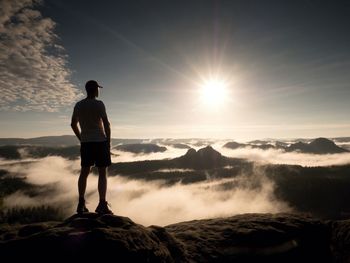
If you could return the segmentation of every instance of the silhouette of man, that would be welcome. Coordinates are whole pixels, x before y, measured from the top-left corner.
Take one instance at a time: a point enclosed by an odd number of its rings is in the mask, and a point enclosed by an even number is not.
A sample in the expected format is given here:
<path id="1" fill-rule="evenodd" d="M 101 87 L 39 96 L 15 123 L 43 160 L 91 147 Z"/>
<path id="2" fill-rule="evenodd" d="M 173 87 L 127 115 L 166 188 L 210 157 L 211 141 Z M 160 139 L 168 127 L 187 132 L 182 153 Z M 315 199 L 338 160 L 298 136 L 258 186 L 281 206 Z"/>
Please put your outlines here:
<path id="1" fill-rule="evenodd" d="M 85 195 L 87 180 L 89 174 L 92 166 L 98 167 L 99 178 L 98 181 L 98 189 L 100 201 L 95 211 L 100 214 L 113 214 L 109 208 L 106 200 L 107 182 L 107 167 L 111 165 L 110 148 L 110 141 L 111 135 L 110 124 L 108 120 L 105 107 L 103 102 L 96 99 L 99 94 L 99 88 L 103 88 L 94 80 L 90 80 L 86 82 L 85 87 L 87 94 L 86 98 L 76 103 L 72 116 L 71 126 L 75 134 L 81 143 L 80 151 L 81 155 L 81 170 L 78 182 L 79 202 L 77 208 L 77 213 L 81 214 L 85 212 L 89 212 L 85 205 Z M 78 122 L 81 130 L 79 131 Z"/>

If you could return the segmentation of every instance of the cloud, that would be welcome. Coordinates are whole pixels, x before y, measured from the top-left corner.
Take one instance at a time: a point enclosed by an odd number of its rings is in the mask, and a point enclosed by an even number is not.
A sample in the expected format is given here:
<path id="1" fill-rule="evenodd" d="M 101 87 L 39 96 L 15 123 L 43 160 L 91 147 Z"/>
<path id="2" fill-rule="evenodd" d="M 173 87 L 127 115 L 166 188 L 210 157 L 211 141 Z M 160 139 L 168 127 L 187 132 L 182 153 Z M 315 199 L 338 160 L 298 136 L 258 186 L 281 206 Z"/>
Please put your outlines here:
<path id="1" fill-rule="evenodd" d="M 142 154 L 144 153 L 137 154 L 121 151 L 113 148 L 111 152 L 115 155 L 112 156 L 112 162 L 131 162 L 136 161 L 153 160 L 166 159 L 170 159 L 178 157 L 185 154 L 186 153 L 188 149 L 179 149 L 169 146 L 165 145 L 168 149 L 164 152 L 158 152 L 148 153 Z M 164 145 L 159 145 L 159 146 L 163 146 Z"/>
<path id="2" fill-rule="evenodd" d="M 107 197 L 115 214 L 129 217 L 136 222 L 146 225 L 156 224 L 165 225 L 188 220 L 226 216 L 250 212 L 268 212 L 273 213 L 290 211 L 288 205 L 274 197 L 274 184 L 258 171 L 252 175 L 243 175 L 239 177 L 216 180 L 209 180 L 199 183 L 183 185 L 179 183 L 171 186 L 164 184 L 164 181 L 155 181 L 133 180 L 118 176 L 110 176 L 108 180 L 108 192 Z M 77 182 L 79 171 L 79 161 L 72 161 L 59 157 L 47 157 L 30 164 L 23 162 L 2 166 L 5 170 L 11 171 L 12 175 L 23 176 L 27 182 L 40 186 L 47 190 L 36 196 L 30 196 L 21 191 L 15 193 L 4 198 L 3 203 L 6 207 L 15 206 L 55 205 L 63 208 L 68 216 L 75 212 L 77 197 Z M 97 182 L 97 176 L 89 176 L 87 187 L 87 205 L 90 210 L 94 210 L 98 203 Z"/>
<path id="3" fill-rule="evenodd" d="M 292 152 L 287 152 L 280 150 L 273 149 L 265 150 L 257 149 L 253 149 L 249 147 L 237 149 L 233 150 L 222 147 L 217 147 L 217 149 L 224 155 L 228 157 L 249 159 L 248 160 L 261 163 L 280 164 L 296 165 L 307 166 L 311 167 L 322 166 L 343 165 L 350 164 L 350 153 L 328 154 L 311 154 Z"/>
<path id="4" fill-rule="evenodd" d="M 255 177 L 245 176 L 236 178 L 216 180 L 184 185 L 180 183 L 172 186 L 165 186 L 158 182 L 152 182 L 132 180 L 123 180 L 117 177 L 112 180 L 115 187 L 110 193 L 112 205 L 116 210 L 138 222 L 147 225 L 155 224 L 162 225 L 167 225 L 173 223 L 197 219 L 221 217 L 225 217 L 243 213 L 269 213 L 286 212 L 290 210 L 286 203 L 277 200 L 274 195 L 274 185 L 270 180 Z M 260 186 L 256 188 L 251 187 L 250 179 Z M 224 185 L 231 185 L 226 190 Z"/>
<path id="5" fill-rule="evenodd" d="M 136 222 L 146 225 L 156 224 L 165 225 L 182 221 L 198 219 L 229 216 L 242 213 L 274 213 L 291 211 L 288 204 L 276 198 L 274 182 L 268 179 L 262 170 L 260 165 L 256 165 L 252 174 L 243 174 L 232 178 L 216 179 L 207 178 L 208 180 L 190 184 L 182 184 L 168 185 L 162 180 L 154 181 L 137 180 L 119 176 L 110 176 L 108 180 L 108 200 L 112 205 L 112 209 L 116 214 L 129 217 Z M 23 206 L 50 205 L 57 206 L 63 209 L 68 217 L 75 212 L 77 201 L 77 183 L 80 166 L 80 160 L 69 160 L 59 157 L 52 156 L 40 159 L 24 159 L 20 161 L 12 161 L 0 160 L 1 169 L 7 170 L 14 176 L 21 176 L 29 183 L 40 186 L 42 190 L 38 196 L 29 195 L 22 191 L 17 192 L 4 198 L 3 203 L 7 207 L 19 205 Z M 226 156 L 245 158 L 259 163 L 288 164 L 296 164 L 306 166 L 325 166 L 346 164 L 350 163 L 350 154 L 315 155 L 311 154 L 289 153 L 277 150 L 265 150 L 247 148 L 235 150 L 221 148 L 222 140 L 212 146 Z M 134 156 L 129 153 L 120 152 L 121 156 L 116 157 L 118 161 L 135 161 L 135 159 L 156 159 L 181 155 L 179 151 L 186 151 L 186 149 L 176 149 L 169 146 L 169 151 L 160 156 L 158 153 Z M 88 178 L 87 193 L 88 208 L 93 211 L 97 205 L 99 199 L 97 189 L 97 176 L 92 175 Z M 185 173 L 187 170 L 178 170 Z"/>
<path id="6" fill-rule="evenodd" d="M 75 101 L 81 96 L 80 92 L 69 80 L 71 73 L 67 66 L 67 57 L 64 53 L 64 49 L 61 45 L 57 44 L 58 38 L 54 31 L 55 23 L 52 19 L 43 17 L 39 11 L 34 9 L 39 2 L 35 0 L 2 0 L 0 4 L 0 84 L 2 91 L 2 95 L 0 99 L 0 110 L 25 111 L 44 111 L 53 112 L 64 106 L 69 105 Z"/>
<path id="7" fill-rule="evenodd" d="M 193 141 L 189 142 L 185 141 L 184 143 L 196 149 L 197 150 L 206 146 L 206 145 L 210 145 L 224 156 L 234 158 L 241 158 L 262 164 L 282 164 L 308 166 L 321 166 L 344 165 L 350 164 L 350 153 L 328 154 L 313 154 L 293 152 L 286 152 L 282 150 L 272 149 L 264 150 L 247 147 L 234 150 L 223 147 L 228 141 L 224 140 L 211 141 L 199 146 L 197 145 L 198 141 Z M 111 152 L 113 153 L 112 158 L 112 163 L 123 162 L 130 162 L 150 160 L 173 159 L 185 155 L 188 149 L 175 148 L 166 144 L 159 143 L 156 145 L 168 147 L 165 152 L 159 152 L 143 154 L 143 153 L 138 154 L 112 149 Z M 17 150 L 21 153 L 21 158 L 31 161 L 36 160 L 32 155 L 28 154 L 26 146 Z M 3 164 L 7 164 L 18 161 L 13 161 L 0 158 L 0 166 Z M 341 147 L 346 148 L 350 147 L 348 142 L 344 142 L 340 143 L 336 143 Z M 29 157 L 33 159 L 28 160 Z"/>
<path id="8" fill-rule="evenodd" d="M 322 166 L 343 165 L 350 164 L 350 153 L 330 154 L 312 154 L 292 152 L 286 152 L 282 150 L 272 149 L 264 150 L 247 147 L 234 150 L 222 147 L 228 141 L 224 140 L 220 140 L 214 141 L 214 140 L 200 146 L 196 146 L 197 140 L 186 144 L 196 149 L 197 150 L 204 147 L 208 144 L 225 156 L 235 158 L 241 158 L 260 163 L 297 165 L 306 166 Z M 163 152 L 144 154 L 134 154 L 113 149 L 112 152 L 117 155 L 111 157 L 113 162 L 129 162 L 147 160 L 172 159 L 185 154 L 188 149 L 178 149 L 167 145 L 157 144 L 160 146 L 166 146 L 168 150 Z M 341 144 L 337 144 L 345 148 L 350 147 L 345 143 Z"/>

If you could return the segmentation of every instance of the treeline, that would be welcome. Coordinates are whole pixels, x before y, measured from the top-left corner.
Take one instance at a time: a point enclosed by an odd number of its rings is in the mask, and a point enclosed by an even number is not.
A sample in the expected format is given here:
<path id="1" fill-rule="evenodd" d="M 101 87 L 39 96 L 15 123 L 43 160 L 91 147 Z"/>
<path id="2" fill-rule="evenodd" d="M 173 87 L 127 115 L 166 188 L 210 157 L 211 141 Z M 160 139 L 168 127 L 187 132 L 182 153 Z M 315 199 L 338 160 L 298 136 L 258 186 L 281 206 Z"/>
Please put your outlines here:
<path id="1" fill-rule="evenodd" d="M 0 158 L 3 158 L 7 160 L 19 160 L 22 158 L 41 158 L 49 156 L 59 156 L 70 159 L 75 159 L 79 157 L 79 152 L 80 146 L 75 145 L 73 146 L 58 146 L 52 147 L 48 146 L 14 145 L 6 145 L 4 146 L 0 146 Z"/>
<path id="2" fill-rule="evenodd" d="M 52 221 L 61 221 L 64 219 L 64 215 L 63 211 L 59 208 L 50 206 L 42 205 L 43 206 L 23 207 L 16 207 L 6 208 L 1 209 L 0 214 L 0 224 L 6 223 L 9 224 L 15 224 L 17 223 L 22 224 L 39 222 Z"/>

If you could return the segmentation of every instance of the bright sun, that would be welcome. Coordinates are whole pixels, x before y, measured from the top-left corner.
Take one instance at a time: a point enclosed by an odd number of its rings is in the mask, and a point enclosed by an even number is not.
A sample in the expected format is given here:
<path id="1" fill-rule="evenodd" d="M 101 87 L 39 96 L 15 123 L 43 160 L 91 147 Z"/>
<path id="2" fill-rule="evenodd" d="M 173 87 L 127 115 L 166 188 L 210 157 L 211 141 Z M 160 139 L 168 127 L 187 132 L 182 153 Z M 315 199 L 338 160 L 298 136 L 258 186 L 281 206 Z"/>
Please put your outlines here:
<path id="1" fill-rule="evenodd" d="M 212 78 L 212 79 L 207 80 L 201 85 L 200 92 L 200 98 L 203 103 L 208 106 L 216 107 L 221 106 L 225 101 L 227 99 L 228 93 L 227 83 L 224 81 L 216 78 Z"/>

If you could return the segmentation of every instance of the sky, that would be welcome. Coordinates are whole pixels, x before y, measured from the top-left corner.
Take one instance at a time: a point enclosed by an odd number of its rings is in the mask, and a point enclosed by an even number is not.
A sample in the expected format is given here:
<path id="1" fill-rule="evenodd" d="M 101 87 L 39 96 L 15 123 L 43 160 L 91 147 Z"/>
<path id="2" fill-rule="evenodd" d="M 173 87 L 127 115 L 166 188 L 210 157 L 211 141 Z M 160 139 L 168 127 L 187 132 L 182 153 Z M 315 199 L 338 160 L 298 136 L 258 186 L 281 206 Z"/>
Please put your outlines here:
<path id="1" fill-rule="evenodd" d="M 105 104 L 112 127 L 112 137 L 119 138 L 217 138 L 240 139 L 316 137 L 337 137 L 350 135 L 350 73 L 350 1 L 314 1 L 310 0 L 284 1 L 167 1 L 106 1 L 48 0 L 44 1 L 28 0 L 0 0 L 0 118 L 1 126 L 0 137 L 34 137 L 38 136 L 72 134 L 70 120 L 74 104 L 85 96 L 84 84 L 88 79 L 96 79 L 102 86 L 99 97 Z"/>

